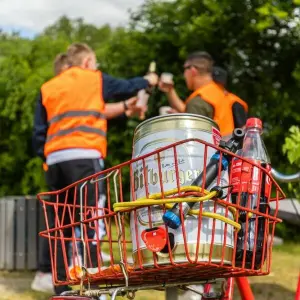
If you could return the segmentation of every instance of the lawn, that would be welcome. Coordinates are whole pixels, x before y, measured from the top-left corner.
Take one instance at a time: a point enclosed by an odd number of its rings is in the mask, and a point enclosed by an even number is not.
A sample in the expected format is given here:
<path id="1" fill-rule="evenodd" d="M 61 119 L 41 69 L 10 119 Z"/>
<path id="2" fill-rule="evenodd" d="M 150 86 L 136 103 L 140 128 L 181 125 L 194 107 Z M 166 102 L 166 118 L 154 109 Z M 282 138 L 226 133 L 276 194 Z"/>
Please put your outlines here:
<path id="1" fill-rule="evenodd" d="M 254 291 L 256 300 L 260 300 L 293 299 L 296 289 L 298 276 L 300 268 L 300 244 L 289 244 L 279 247 L 274 247 L 272 269 L 270 276 L 256 277 L 250 278 L 251 285 Z M 14 300 L 18 299 L 23 300 L 46 300 L 49 296 L 42 293 L 33 293 L 29 288 L 33 273 L 18 273 L 14 272 L 10 273 L 6 272 L 2 272 L 0 275 L 0 300 Z M 164 293 L 157 291 L 145 291 L 143 292 L 138 292 L 135 299 L 138 300 L 164 300 Z M 235 293 L 234 299 L 238 300 L 241 298 Z"/>

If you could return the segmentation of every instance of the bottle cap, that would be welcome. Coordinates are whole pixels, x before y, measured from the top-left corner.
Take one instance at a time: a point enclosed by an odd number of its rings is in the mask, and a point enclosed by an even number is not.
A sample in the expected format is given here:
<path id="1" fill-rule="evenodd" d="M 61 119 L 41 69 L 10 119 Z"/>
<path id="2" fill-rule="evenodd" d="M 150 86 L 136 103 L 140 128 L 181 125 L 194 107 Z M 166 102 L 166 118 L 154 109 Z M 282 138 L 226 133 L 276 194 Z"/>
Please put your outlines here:
<path id="1" fill-rule="evenodd" d="M 247 129 L 249 127 L 256 127 L 262 129 L 262 121 L 258 118 L 251 118 L 247 119 L 246 124 Z"/>

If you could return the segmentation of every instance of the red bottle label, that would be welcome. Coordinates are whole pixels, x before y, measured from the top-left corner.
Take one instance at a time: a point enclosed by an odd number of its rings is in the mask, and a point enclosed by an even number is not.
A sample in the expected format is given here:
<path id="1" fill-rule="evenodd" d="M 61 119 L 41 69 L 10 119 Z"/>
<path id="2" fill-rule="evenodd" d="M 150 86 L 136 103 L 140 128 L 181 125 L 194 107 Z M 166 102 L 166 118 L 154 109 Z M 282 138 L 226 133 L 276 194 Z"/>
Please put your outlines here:
<path id="1" fill-rule="evenodd" d="M 219 146 L 220 141 L 221 139 L 221 135 L 219 130 L 213 127 L 212 130 L 212 132 L 213 142 L 215 146 Z"/>
<path id="2" fill-rule="evenodd" d="M 252 194 L 259 194 L 262 187 L 262 176 L 263 171 L 257 167 L 248 162 L 238 159 L 233 160 L 231 172 L 232 172 L 232 177 L 231 183 L 233 186 L 232 193 L 244 192 Z M 265 185 L 265 195 L 268 199 L 270 195 L 271 183 L 270 177 L 266 174 L 264 185 Z M 268 165 L 266 170 L 270 171 L 271 167 Z M 257 164 L 261 162 L 252 160 Z"/>

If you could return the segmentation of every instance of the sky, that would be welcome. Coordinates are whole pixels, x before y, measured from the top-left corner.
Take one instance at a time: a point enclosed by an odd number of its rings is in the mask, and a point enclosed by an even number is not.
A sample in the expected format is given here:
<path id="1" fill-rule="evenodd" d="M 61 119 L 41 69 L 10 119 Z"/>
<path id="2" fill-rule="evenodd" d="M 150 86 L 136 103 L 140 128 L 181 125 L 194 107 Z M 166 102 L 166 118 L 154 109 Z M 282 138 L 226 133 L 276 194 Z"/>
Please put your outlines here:
<path id="1" fill-rule="evenodd" d="M 83 18 L 86 22 L 98 25 L 109 24 L 113 26 L 124 25 L 128 22 L 129 17 L 128 10 L 130 9 L 134 10 L 145 1 L 143 0 L 0 0 L 0 29 L 7 32 L 18 31 L 23 37 L 31 37 L 40 32 L 46 27 L 54 23 L 60 16 L 65 15 L 71 18 Z"/>

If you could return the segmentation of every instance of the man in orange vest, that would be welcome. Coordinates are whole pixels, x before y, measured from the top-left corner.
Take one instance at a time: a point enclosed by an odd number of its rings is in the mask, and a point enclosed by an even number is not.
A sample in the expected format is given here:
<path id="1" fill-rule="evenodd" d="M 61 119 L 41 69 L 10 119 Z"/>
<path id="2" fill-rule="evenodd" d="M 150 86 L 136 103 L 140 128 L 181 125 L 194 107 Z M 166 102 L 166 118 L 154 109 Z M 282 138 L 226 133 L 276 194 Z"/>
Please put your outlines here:
<path id="1" fill-rule="evenodd" d="M 42 237 L 42 246 L 39 252 L 39 270 L 36 274 L 31 284 L 31 288 L 36 291 L 54 293 L 54 288 L 52 280 L 51 264 L 51 260 L 49 250 L 50 252 L 48 241 Z M 69 68 L 68 58 L 66 53 L 59 53 L 55 58 L 53 65 L 53 69 L 55 76 L 56 76 L 65 70 Z M 47 177 L 47 171 L 45 170 L 46 175 Z"/>
<path id="2" fill-rule="evenodd" d="M 245 126 L 247 118 L 248 118 L 248 107 L 245 108 L 245 105 L 241 104 L 240 101 L 234 101 L 234 100 L 237 96 L 234 94 L 226 90 L 227 80 L 227 71 L 220 67 L 214 66 L 213 68 L 213 72 L 212 76 L 214 81 L 223 89 L 225 89 L 226 92 L 228 97 L 230 97 L 233 101 L 232 110 L 234 122 L 234 127 L 236 128 L 240 128 Z"/>
<path id="3" fill-rule="evenodd" d="M 67 53 L 69 68 L 44 84 L 39 95 L 35 114 L 33 140 L 36 153 L 43 158 L 47 165 L 46 180 L 50 190 L 58 190 L 83 178 L 96 173 L 104 169 L 104 160 L 107 154 L 107 141 L 106 136 L 107 120 L 119 116 L 128 110 L 132 114 L 141 112 L 141 108 L 136 106 L 136 98 L 114 103 L 104 103 L 108 100 L 116 97 L 120 100 L 136 95 L 139 90 L 147 88 L 157 84 L 158 79 L 156 74 L 148 74 L 143 77 L 138 77 L 127 80 L 114 78 L 97 70 L 97 63 L 95 53 L 85 44 L 76 43 L 70 46 Z M 99 207 L 105 207 L 106 195 L 104 181 L 99 181 L 97 190 L 93 184 L 89 185 L 87 204 L 95 207 L 97 198 Z M 65 271 L 65 262 L 59 245 L 57 256 L 57 275 L 59 280 L 65 280 L 66 276 Z M 105 228 L 103 220 L 99 226 L 99 239 L 105 235 Z M 57 295 L 70 288 L 64 286 L 55 288 Z M 92 261 L 97 261 L 96 249 L 91 249 Z M 89 229 L 88 237 L 92 239 L 95 235 L 95 230 Z M 64 236 L 72 236 L 72 230 L 64 230 Z M 66 213 L 64 224 L 71 223 Z M 71 194 L 67 200 L 73 202 Z"/>
<path id="4" fill-rule="evenodd" d="M 54 293 L 54 288 L 52 280 L 51 265 L 51 260 L 49 250 L 49 245 L 46 239 L 42 238 L 42 246 L 39 252 L 39 270 L 43 270 L 37 272 L 31 284 L 31 288 L 36 291 Z M 69 68 L 68 58 L 66 53 L 59 53 L 55 58 L 53 63 L 53 67 L 54 75 L 56 76 Z M 45 170 L 46 175 L 47 177 L 47 171 Z M 47 166 L 44 167 L 47 168 Z"/>
<path id="5" fill-rule="evenodd" d="M 231 134 L 234 128 L 236 127 L 234 115 L 234 108 L 237 104 L 247 112 L 248 108 L 247 104 L 237 96 L 225 90 L 223 86 L 217 83 L 213 80 L 213 61 L 210 55 L 205 52 L 195 52 L 188 56 L 184 64 L 184 76 L 186 83 L 188 89 L 194 92 L 187 98 L 185 102 L 181 100 L 172 84 L 166 84 L 161 81 L 159 83 L 160 90 L 166 93 L 171 107 L 179 112 L 183 112 L 203 115 L 215 120 L 220 128 L 221 135 L 225 137 Z"/>

